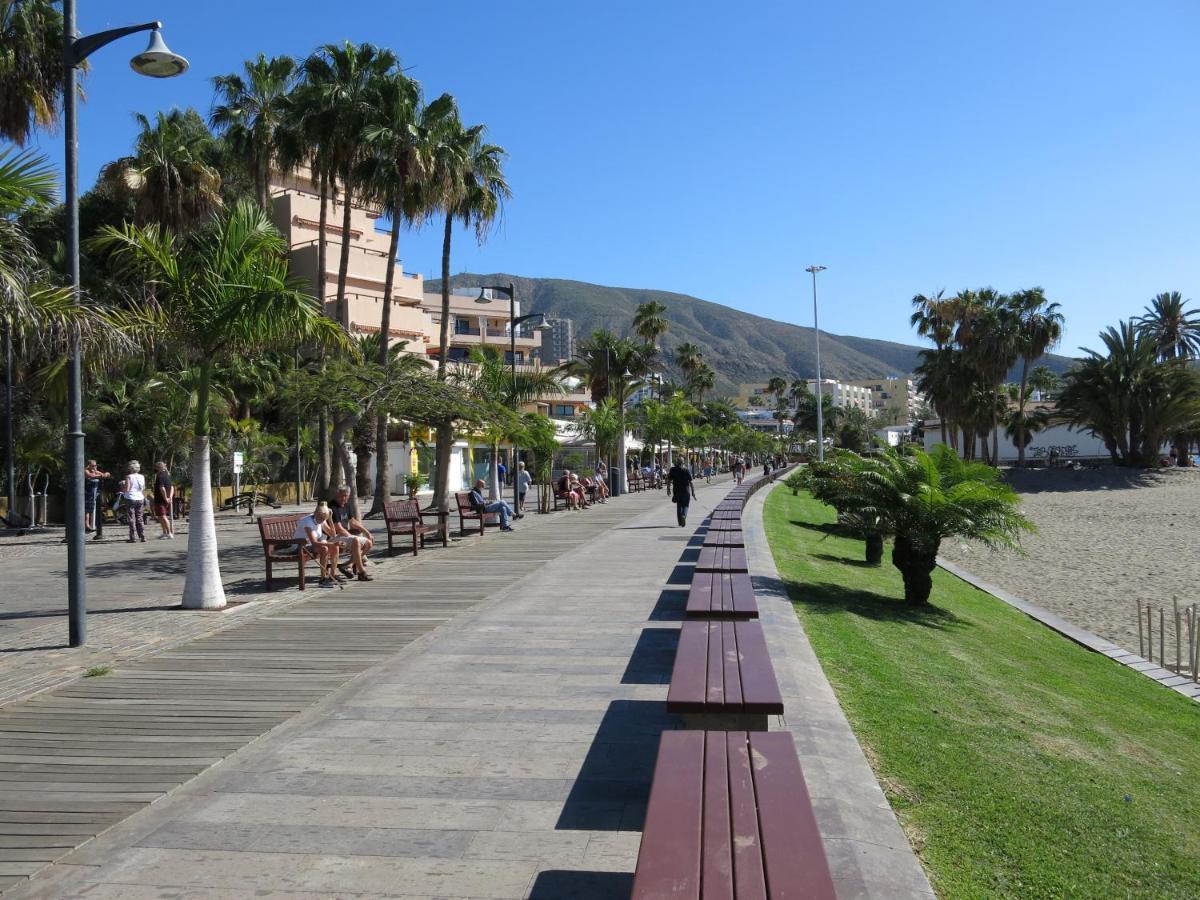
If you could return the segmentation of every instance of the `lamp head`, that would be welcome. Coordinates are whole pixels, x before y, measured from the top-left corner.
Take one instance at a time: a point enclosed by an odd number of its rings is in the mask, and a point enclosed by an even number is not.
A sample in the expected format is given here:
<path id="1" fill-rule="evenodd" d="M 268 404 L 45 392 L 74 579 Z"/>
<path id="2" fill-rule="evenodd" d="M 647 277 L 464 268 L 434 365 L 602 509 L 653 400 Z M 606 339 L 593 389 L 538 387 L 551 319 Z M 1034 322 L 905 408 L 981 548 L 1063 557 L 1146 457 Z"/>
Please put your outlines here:
<path id="1" fill-rule="evenodd" d="M 538 314 L 538 318 L 528 327 L 534 331 L 545 332 L 554 330 L 552 326 L 548 323 L 544 314 Z"/>
<path id="2" fill-rule="evenodd" d="M 811 273 L 815 274 L 818 272 L 824 271 L 828 267 L 821 265 L 813 265 L 806 268 L 805 271 Z"/>
<path id="3" fill-rule="evenodd" d="M 188 69 L 189 63 L 184 57 L 171 51 L 166 45 L 159 30 L 155 28 L 151 33 L 147 49 L 131 59 L 130 64 L 134 71 L 149 77 L 164 78 L 180 75 Z"/>
<path id="4" fill-rule="evenodd" d="M 491 302 L 491 298 L 487 296 L 488 288 L 480 288 L 479 295 L 475 298 L 475 303 L 480 304 L 488 304 Z"/>

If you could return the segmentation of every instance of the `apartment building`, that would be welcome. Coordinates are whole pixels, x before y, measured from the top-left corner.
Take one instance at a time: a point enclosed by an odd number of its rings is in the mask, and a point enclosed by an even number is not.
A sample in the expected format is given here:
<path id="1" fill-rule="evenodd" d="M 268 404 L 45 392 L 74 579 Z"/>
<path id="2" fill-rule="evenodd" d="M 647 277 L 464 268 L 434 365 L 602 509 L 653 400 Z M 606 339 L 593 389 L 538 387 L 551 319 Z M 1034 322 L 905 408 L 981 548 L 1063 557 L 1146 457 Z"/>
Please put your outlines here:
<path id="1" fill-rule="evenodd" d="M 831 379 L 823 379 L 819 382 L 815 379 L 808 379 L 809 390 L 815 394 L 819 393 L 831 396 L 833 405 L 839 408 L 858 408 L 870 416 L 874 415 L 873 399 L 871 390 L 854 383 L 846 383 Z"/>
<path id="2" fill-rule="evenodd" d="M 925 399 L 917 390 L 912 378 L 905 376 L 891 376 L 886 378 L 854 380 L 847 383 L 851 385 L 864 388 L 872 393 L 872 411 L 876 417 L 893 421 L 898 424 L 916 422 Z"/>
<path id="3" fill-rule="evenodd" d="M 551 330 L 543 334 L 543 342 L 540 354 L 542 361 L 548 365 L 556 365 L 570 360 L 574 357 L 575 349 L 575 336 L 573 320 L 569 318 L 547 318 L 547 324 L 551 326 Z"/>

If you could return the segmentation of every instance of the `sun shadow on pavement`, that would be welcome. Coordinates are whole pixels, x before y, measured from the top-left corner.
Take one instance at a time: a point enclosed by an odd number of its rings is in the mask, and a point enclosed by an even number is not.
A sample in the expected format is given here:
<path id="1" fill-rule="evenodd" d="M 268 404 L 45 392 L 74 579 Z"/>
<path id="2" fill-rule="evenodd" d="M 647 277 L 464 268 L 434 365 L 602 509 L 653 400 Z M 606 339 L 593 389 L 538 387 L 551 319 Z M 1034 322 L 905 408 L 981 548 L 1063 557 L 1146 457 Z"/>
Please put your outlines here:
<path id="1" fill-rule="evenodd" d="M 559 830 L 594 830 L 598 831 L 639 830 L 642 826 L 661 733 L 679 728 L 682 720 L 667 713 L 664 702 L 643 700 L 617 700 L 609 704 L 556 824 Z"/>
<path id="2" fill-rule="evenodd" d="M 679 628 L 644 628 L 640 635 L 621 679 L 621 684 L 665 684 L 669 679 L 673 666 L 679 638 Z"/>
<path id="3" fill-rule="evenodd" d="M 538 874 L 528 896 L 528 900 L 600 900 L 628 900 L 633 886 L 633 875 L 628 873 L 590 871 L 546 870 Z"/>

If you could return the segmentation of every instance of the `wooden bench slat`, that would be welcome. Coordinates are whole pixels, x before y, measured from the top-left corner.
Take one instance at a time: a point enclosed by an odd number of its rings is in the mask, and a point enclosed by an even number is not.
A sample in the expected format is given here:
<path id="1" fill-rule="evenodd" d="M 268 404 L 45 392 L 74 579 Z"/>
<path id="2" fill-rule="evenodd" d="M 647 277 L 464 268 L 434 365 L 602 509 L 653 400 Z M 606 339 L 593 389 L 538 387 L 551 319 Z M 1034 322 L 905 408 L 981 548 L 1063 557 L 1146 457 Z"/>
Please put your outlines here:
<path id="1" fill-rule="evenodd" d="M 744 548 L 704 546 L 700 551 L 696 565 L 696 572 L 748 572 L 747 556 Z"/>
<path id="2" fill-rule="evenodd" d="M 767 881 L 772 890 L 772 896 L 805 897 L 814 900 L 833 900 L 836 894 L 826 854 L 809 795 L 790 732 L 759 732 L 749 734 L 749 746 L 752 759 Z"/>
<path id="3" fill-rule="evenodd" d="M 746 732 L 727 732 L 725 737 L 729 748 L 729 765 L 728 776 L 731 812 L 731 827 L 733 838 L 733 866 L 736 877 L 735 889 L 738 900 L 766 900 L 766 880 L 763 863 L 763 848 L 758 821 L 758 804 L 755 797 L 755 785 Z"/>
<path id="4" fill-rule="evenodd" d="M 672 677 L 668 693 L 668 704 L 680 704 L 699 709 L 703 708 L 707 687 L 707 677 L 708 634 L 707 629 L 689 629 L 685 627 L 681 630 Z"/>
<path id="5" fill-rule="evenodd" d="M 662 736 L 645 821 L 632 894 L 638 900 L 658 900 L 663 897 L 696 900 L 700 897 L 703 802 L 704 733 L 692 731 L 667 731 Z"/>
<path id="6" fill-rule="evenodd" d="M 734 848 L 731 831 L 730 798 L 728 771 L 728 745 L 723 734 L 716 732 L 706 732 L 705 737 L 704 805 L 702 857 L 702 884 L 704 900 L 734 900 L 733 865 Z"/>
<path id="7" fill-rule="evenodd" d="M 744 547 L 744 534 L 742 530 L 728 529 L 710 530 L 705 536 L 702 546 L 707 547 L 721 547 L 725 546 Z"/>
<path id="8" fill-rule="evenodd" d="M 752 582 L 749 573 L 731 573 L 727 582 L 722 582 L 728 584 L 732 595 L 732 606 L 734 613 L 740 616 L 758 618 L 758 609 Z"/>
<path id="9" fill-rule="evenodd" d="M 758 620 L 736 622 L 738 651 L 743 663 L 740 672 L 742 692 L 748 699 L 745 705 L 748 712 L 761 712 L 769 715 L 782 713 L 783 702 L 781 692 L 770 659 L 761 624 Z"/>
<path id="10" fill-rule="evenodd" d="M 702 618 L 758 618 L 758 610 L 752 582 L 748 573 L 716 572 L 695 572 L 690 586 L 686 608 L 686 614 L 691 617 Z"/>
<path id="11" fill-rule="evenodd" d="M 720 627 L 714 627 L 710 624 L 707 630 L 708 642 L 707 647 L 705 703 L 723 705 L 734 701 L 726 692 L 726 681 L 724 676 L 725 649 L 723 640 L 724 636 Z"/>
<path id="12" fill-rule="evenodd" d="M 721 675 L 724 685 L 725 702 L 738 705 L 744 704 L 742 681 L 740 670 L 742 659 L 738 645 L 738 640 L 734 621 L 723 621 L 718 624 L 721 635 L 722 655 L 722 666 Z"/>

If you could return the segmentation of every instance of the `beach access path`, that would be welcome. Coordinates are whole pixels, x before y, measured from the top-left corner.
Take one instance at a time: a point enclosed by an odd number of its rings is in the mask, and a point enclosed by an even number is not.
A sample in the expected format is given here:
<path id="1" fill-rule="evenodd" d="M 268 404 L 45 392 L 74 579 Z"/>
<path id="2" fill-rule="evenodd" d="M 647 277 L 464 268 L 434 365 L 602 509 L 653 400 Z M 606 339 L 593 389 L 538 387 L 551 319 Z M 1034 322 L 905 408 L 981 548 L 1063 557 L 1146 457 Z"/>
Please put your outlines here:
<path id="1" fill-rule="evenodd" d="M 27 703 L 81 759 L 67 763 L 74 778 L 131 771 L 116 757 L 96 757 L 97 747 L 155 755 L 139 760 L 145 790 L 114 785 L 105 832 L 76 849 L 47 853 L 35 878 L 12 884 L 6 897 L 91 898 L 379 897 L 614 898 L 629 896 L 659 735 L 681 725 L 664 703 L 704 513 L 728 491 L 728 480 L 700 486 L 688 528 L 674 525 L 674 508 L 659 491 L 630 495 L 589 511 L 526 519 L 532 526 L 443 552 L 433 547 L 403 572 L 340 592 L 313 593 L 279 613 L 218 632 Z M 797 735 L 802 763 L 818 778 L 814 798 L 841 897 L 931 897 L 871 771 L 840 765 L 849 748 L 833 717 L 825 715 Z M 786 598 L 775 597 L 781 632 L 771 645 L 788 703 L 802 704 L 797 692 L 825 699 L 829 685 L 796 684 L 787 642 L 802 632 Z M 74 789 L 43 768 L 36 773 L 64 805 L 81 802 Z M 5 787 L 29 808 L 57 801 L 10 782 Z M 91 706 L 92 716 L 38 709 L 43 703 Z M 98 778 L 79 791 L 104 791 Z M 824 681 L 818 666 L 803 675 Z"/>

